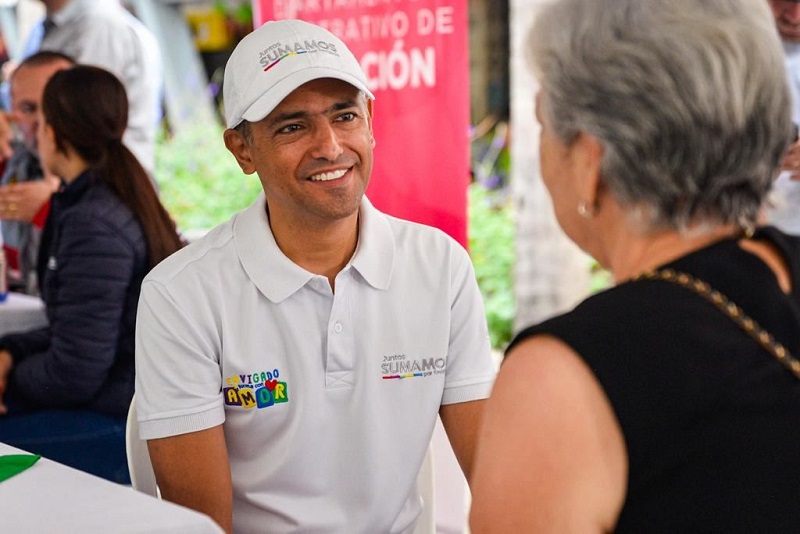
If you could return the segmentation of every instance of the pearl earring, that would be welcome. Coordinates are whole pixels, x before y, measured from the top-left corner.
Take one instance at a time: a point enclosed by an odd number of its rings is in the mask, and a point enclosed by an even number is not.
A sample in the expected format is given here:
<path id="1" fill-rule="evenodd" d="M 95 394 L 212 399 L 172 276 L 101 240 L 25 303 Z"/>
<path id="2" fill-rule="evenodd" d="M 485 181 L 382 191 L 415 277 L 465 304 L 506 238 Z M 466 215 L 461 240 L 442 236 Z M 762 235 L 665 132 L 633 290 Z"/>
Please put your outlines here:
<path id="1" fill-rule="evenodd" d="M 577 207 L 577 211 L 580 216 L 585 219 L 592 219 L 594 215 L 593 210 L 589 208 L 587 202 L 580 202 Z"/>

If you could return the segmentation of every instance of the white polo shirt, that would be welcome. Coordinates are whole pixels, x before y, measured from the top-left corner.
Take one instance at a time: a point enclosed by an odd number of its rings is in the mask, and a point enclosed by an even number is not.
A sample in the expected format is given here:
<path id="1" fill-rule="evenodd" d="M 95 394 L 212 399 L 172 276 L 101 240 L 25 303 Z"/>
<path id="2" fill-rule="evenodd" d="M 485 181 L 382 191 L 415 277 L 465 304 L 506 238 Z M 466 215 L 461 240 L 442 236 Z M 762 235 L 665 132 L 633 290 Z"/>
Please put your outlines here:
<path id="1" fill-rule="evenodd" d="M 494 376 L 488 333 L 482 302 L 467 251 L 441 231 L 381 214 L 365 197 L 360 208 L 360 241 L 351 262 L 336 276 L 334 295 L 326 278 L 303 270 L 282 254 L 270 232 L 263 194 L 254 204 L 200 240 L 163 261 L 143 282 L 137 321 L 136 360 L 137 407 L 143 440 L 202 430 L 224 423 L 234 486 L 234 528 L 237 533 L 326 532 L 368 533 L 411 532 L 421 508 L 415 482 L 441 405 L 487 398 Z"/>

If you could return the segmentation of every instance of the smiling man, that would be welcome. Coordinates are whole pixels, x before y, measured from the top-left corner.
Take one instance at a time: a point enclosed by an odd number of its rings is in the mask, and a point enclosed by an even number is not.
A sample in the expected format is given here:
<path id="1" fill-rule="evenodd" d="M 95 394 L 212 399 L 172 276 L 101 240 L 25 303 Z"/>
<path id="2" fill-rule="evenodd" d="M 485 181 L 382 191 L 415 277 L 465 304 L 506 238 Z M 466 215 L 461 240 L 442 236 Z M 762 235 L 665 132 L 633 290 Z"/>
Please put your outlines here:
<path id="1" fill-rule="evenodd" d="M 257 174 L 265 192 L 249 207 L 199 241 L 162 262 L 143 283 L 137 326 L 137 405 L 142 437 L 147 440 L 163 498 L 206 512 L 230 532 L 413 532 L 422 504 L 414 483 L 439 415 L 464 472 L 469 479 L 477 427 L 494 377 L 483 305 L 466 250 L 441 231 L 381 214 L 364 195 L 373 167 L 373 98 L 357 60 L 340 40 L 326 30 L 299 20 L 266 23 L 239 43 L 228 62 L 224 78 L 225 144 L 246 174 Z"/>

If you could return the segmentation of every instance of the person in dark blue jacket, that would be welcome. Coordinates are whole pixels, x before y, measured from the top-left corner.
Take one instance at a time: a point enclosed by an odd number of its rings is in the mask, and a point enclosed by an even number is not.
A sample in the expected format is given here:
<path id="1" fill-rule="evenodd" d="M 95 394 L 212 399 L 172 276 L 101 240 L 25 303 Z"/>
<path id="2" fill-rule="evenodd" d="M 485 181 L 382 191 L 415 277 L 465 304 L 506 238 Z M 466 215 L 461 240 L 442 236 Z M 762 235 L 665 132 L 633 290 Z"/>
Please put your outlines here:
<path id="1" fill-rule="evenodd" d="M 50 325 L 44 329 L 8 335 L 0 339 L 0 441 L 115 481 L 129 482 L 124 443 L 125 418 L 134 390 L 134 326 L 141 281 L 151 268 L 183 245 L 174 223 L 161 203 L 146 171 L 122 142 L 128 116 L 125 89 L 114 75 L 97 67 L 79 66 L 54 74 L 45 89 L 37 141 L 43 166 L 63 179 L 63 187 L 52 198 L 51 213 L 43 234 L 38 265 L 39 282 Z"/>

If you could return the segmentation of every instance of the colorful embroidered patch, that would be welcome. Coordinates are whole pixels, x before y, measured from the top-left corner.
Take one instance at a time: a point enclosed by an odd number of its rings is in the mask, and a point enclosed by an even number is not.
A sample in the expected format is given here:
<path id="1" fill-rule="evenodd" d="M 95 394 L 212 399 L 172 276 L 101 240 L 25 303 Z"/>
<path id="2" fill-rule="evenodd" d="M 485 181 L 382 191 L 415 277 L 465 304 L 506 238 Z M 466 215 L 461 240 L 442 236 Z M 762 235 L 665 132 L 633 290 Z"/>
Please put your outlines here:
<path id="1" fill-rule="evenodd" d="M 288 402 L 288 383 L 278 380 L 280 373 L 278 369 L 270 371 L 264 371 L 247 374 L 231 375 L 224 380 L 226 385 L 223 389 L 224 403 L 229 406 L 237 406 L 247 409 L 255 408 L 262 409 L 278 404 Z"/>

